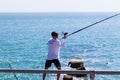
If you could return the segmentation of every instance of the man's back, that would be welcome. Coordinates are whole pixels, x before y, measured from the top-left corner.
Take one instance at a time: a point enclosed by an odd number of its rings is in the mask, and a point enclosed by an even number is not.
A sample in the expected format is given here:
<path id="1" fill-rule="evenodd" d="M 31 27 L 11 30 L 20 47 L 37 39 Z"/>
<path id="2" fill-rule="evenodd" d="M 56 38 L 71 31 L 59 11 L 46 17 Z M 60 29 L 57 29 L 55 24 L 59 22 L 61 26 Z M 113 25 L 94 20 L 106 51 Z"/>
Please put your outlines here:
<path id="1" fill-rule="evenodd" d="M 47 44 L 48 44 L 48 57 L 47 55 L 48 60 L 54 59 L 58 59 L 59 58 L 59 54 L 61 45 L 60 41 L 57 39 L 50 39 Z"/>

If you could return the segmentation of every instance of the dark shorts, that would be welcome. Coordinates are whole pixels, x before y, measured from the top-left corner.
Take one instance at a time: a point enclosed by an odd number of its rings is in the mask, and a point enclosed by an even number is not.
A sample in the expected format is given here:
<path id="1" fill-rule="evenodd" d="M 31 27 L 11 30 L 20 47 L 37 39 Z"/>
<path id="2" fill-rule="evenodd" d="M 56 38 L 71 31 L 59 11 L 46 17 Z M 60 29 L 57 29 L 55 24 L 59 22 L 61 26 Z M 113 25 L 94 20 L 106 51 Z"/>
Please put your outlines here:
<path id="1" fill-rule="evenodd" d="M 57 68 L 60 67 L 61 67 L 61 65 L 58 59 L 55 59 L 51 60 L 46 60 L 45 67 L 48 67 L 46 68 L 51 67 L 51 64 L 54 63 L 54 64 Z"/>

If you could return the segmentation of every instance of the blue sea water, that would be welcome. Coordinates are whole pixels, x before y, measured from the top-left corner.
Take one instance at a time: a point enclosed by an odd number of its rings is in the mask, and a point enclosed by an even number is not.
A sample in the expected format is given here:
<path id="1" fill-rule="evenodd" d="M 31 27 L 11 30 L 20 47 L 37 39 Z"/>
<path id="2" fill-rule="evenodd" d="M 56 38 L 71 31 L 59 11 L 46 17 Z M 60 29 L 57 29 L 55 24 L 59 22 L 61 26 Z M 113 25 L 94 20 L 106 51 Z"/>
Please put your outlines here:
<path id="1" fill-rule="evenodd" d="M 0 68 L 10 68 L 9 64 L 11 65 L 13 69 L 44 69 L 45 60 L 46 60 L 47 51 L 47 47 L 46 43 L 49 39 L 50 38 L 50 34 L 52 31 L 56 31 L 59 33 L 59 37 L 63 37 L 62 32 L 66 32 L 71 33 L 82 28 L 94 23 L 98 21 L 113 15 L 117 13 L 108 13 L 100 12 L 102 13 L 88 12 L 84 13 L 80 12 L 82 13 L 0 13 Z M 119 71 L 120 69 L 120 20 L 120 16 L 116 16 L 116 17 L 110 19 L 95 25 L 82 31 L 72 35 L 66 39 L 66 45 L 61 49 L 60 60 L 62 66 L 62 70 L 68 69 L 68 62 L 72 59 L 82 59 L 84 62 L 85 66 L 87 70 L 114 70 Z M 19 73 L 16 74 L 19 80 L 42 80 L 42 75 L 34 74 L 18 74 Z M 120 75 L 96 75 L 96 76 L 95 80 L 118 80 L 120 79 Z M 13 74 L 11 73 L 0 73 L 0 80 L 16 80 Z M 47 76 L 47 80 L 56 80 L 54 76 L 50 74 L 48 75 Z M 56 69 L 53 65 L 50 69 Z"/>

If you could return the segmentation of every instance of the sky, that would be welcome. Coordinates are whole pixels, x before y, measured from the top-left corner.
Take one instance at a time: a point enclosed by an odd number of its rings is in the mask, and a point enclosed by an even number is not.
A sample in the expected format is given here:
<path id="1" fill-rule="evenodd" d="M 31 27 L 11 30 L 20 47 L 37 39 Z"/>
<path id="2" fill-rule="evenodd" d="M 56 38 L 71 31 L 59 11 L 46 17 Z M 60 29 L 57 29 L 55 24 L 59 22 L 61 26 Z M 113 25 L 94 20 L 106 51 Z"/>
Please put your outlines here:
<path id="1" fill-rule="evenodd" d="M 120 12 L 120 0 L 0 0 L 0 12 Z"/>

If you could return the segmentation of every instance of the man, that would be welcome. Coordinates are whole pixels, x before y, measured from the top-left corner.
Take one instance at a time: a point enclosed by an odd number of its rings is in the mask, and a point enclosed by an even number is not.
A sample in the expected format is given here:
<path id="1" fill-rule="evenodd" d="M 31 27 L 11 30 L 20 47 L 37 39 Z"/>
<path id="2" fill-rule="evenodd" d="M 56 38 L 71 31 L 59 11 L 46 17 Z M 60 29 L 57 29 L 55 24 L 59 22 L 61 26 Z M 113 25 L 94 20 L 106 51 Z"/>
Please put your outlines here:
<path id="1" fill-rule="evenodd" d="M 45 65 L 45 69 L 47 70 L 50 66 L 51 68 L 51 64 L 54 63 L 54 64 L 58 70 L 61 70 L 61 65 L 59 59 L 60 48 L 64 46 L 66 37 L 66 35 L 64 35 L 63 39 L 62 37 L 63 41 L 61 42 L 58 38 L 58 33 L 57 32 L 53 32 L 51 33 L 52 39 L 49 40 L 47 44 L 48 46 L 48 52 L 47 59 Z M 43 75 L 43 80 L 45 80 L 46 74 L 45 72 Z M 57 80 L 59 80 L 60 76 L 60 74 L 57 74 Z"/>

